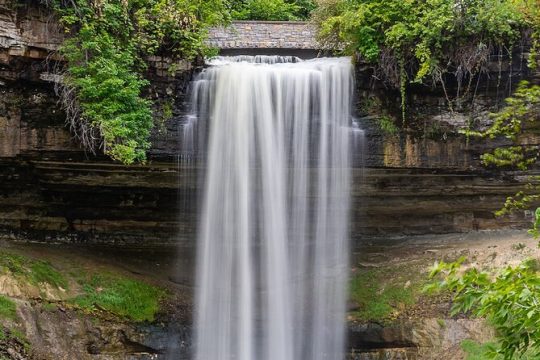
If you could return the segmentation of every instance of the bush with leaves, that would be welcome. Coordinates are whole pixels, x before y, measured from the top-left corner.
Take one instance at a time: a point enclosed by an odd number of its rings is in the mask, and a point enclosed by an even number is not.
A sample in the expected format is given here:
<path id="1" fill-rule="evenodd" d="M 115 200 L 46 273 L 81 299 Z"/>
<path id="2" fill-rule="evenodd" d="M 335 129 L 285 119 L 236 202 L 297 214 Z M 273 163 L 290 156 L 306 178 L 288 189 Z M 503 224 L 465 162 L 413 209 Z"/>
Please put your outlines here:
<path id="1" fill-rule="evenodd" d="M 441 262 L 435 264 L 430 275 L 431 279 L 439 277 L 440 281 L 432 283 L 426 287 L 425 291 L 442 290 L 455 292 L 451 314 L 466 313 L 488 318 L 496 330 L 498 341 L 497 346 L 492 346 L 491 352 L 493 356 L 500 354 L 507 360 L 531 352 L 540 357 L 540 278 L 537 261 L 530 260 L 516 267 L 508 266 L 497 274 L 479 270 L 474 267 L 461 272 L 461 266 L 465 259 L 461 258 L 458 262 L 450 263 Z"/>
<path id="2" fill-rule="evenodd" d="M 146 151 L 150 145 L 148 139 L 153 125 L 152 104 L 141 95 L 148 83 L 142 76 L 146 66 L 145 59 L 147 55 L 164 54 L 189 60 L 208 51 L 204 43 L 207 27 L 228 20 L 222 0 L 126 0 L 45 0 L 46 4 L 54 10 L 65 29 L 66 39 L 60 49 L 60 53 L 66 61 L 66 67 L 60 70 L 64 81 L 56 87 L 66 111 L 68 122 L 75 135 L 87 149 L 94 153 L 100 149 L 113 158 L 127 164 L 146 161 Z"/>

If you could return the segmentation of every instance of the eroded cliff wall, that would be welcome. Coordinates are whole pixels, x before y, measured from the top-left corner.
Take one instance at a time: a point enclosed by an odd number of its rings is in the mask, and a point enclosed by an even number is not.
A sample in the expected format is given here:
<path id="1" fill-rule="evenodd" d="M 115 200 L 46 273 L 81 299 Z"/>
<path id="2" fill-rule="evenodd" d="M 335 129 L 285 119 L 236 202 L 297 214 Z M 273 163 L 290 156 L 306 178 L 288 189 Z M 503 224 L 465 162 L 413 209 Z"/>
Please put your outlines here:
<path id="1" fill-rule="evenodd" d="M 85 243 L 145 247 L 182 246 L 193 249 L 196 226 L 196 202 L 199 185 L 194 169 L 178 163 L 179 130 L 187 110 L 189 80 L 197 69 L 186 63 L 173 64 L 166 58 L 151 58 L 147 76 L 152 82 L 147 94 L 157 102 L 156 121 L 148 165 L 124 166 L 113 162 L 103 156 L 86 154 L 72 137 L 64 122 L 63 112 L 57 104 L 51 67 L 57 59 L 49 54 L 59 46 L 62 35 L 47 9 L 32 2 L 14 7 L 11 1 L 0 0 L 0 236 L 35 241 Z M 355 158 L 351 231 L 355 244 L 411 234 L 442 233 L 527 226 L 528 220 L 524 213 L 496 220 L 491 212 L 500 207 L 506 197 L 523 187 L 518 174 L 484 170 L 478 163 L 478 157 L 488 146 L 480 142 L 473 143 L 455 134 L 456 125 L 472 112 L 466 108 L 450 113 L 444 97 L 438 90 L 416 89 L 411 93 L 408 110 L 418 127 L 432 130 L 390 134 L 383 131 L 366 101 L 378 102 L 389 111 L 399 111 L 399 96 L 375 81 L 370 69 L 358 67 L 358 121 L 366 130 L 365 155 L 357 148 Z M 482 95 L 475 99 L 475 116 L 484 117 L 504 96 L 492 83 L 481 80 Z M 159 120 L 159 104 L 169 104 L 174 117 L 163 122 Z M 515 69 L 502 75 L 512 74 L 509 84 L 529 75 L 518 69 L 515 62 Z"/>

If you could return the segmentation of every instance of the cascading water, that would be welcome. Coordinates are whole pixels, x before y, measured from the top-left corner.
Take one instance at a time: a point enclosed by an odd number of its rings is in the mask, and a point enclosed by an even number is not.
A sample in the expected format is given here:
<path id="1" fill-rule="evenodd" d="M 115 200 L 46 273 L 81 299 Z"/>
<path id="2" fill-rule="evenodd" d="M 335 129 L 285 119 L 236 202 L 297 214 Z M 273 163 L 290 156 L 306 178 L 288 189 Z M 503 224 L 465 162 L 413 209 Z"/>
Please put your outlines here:
<path id="1" fill-rule="evenodd" d="M 350 179 L 351 107 L 353 88 L 352 66 L 349 58 L 326 58 L 303 61 L 293 57 L 264 56 L 216 57 L 197 78 L 193 87 L 194 114 L 184 127 L 184 156 L 201 158 L 204 166 L 204 189 L 199 227 L 195 332 L 195 360 L 335 360 L 343 358 L 344 346 L 346 287 L 348 268 L 348 223 Z"/>

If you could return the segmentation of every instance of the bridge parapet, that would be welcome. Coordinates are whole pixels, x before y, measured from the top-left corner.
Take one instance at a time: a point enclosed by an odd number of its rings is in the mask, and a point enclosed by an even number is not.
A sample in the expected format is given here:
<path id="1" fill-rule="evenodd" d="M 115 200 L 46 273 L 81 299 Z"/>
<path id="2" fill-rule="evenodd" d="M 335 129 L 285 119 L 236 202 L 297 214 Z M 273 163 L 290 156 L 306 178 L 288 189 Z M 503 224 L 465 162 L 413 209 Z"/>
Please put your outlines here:
<path id="1" fill-rule="evenodd" d="M 274 49 L 297 50 L 320 50 L 321 46 L 316 42 L 316 30 L 314 26 L 306 22 L 288 21 L 234 21 L 230 27 L 226 27 L 212 28 L 209 33 L 208 42 L 209 45 L 224 50 L 251 49 Z"/>

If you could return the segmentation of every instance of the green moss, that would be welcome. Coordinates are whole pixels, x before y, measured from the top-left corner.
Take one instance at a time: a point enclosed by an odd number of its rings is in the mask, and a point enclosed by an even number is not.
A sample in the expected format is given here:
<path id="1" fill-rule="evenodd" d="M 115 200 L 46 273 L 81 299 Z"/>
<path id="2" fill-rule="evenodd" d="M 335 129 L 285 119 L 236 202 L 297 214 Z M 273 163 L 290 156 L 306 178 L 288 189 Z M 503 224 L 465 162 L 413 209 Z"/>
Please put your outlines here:
<path id="1" fill-rule="evenodd" d="M 350 314 L 358 320 L 365 321 L 378 321 L 390 319 L 408 307 L 414 305 L 420 294 L 424 281 L 419 270 L 411 269 L 406 269 L 402 266 L 399 267 L 363 270 L 359 270 L 352 278 L 350 292 L 351 300 L 358 305 L 358 309 Z"/>
<path id="2" fill-rule="evenodd" d="M 19 255 L 6 252 L 0 252 L 0 272 L 9 272 L 16 277 L 21 278 L 30 283 L 36 285 L 43 283 L 47 283 L 57 288 L 68 289 L 68 282 L 64 276 L 48 262 L 39 260 L 35 260 Z"/>
<path id="3" fill-rule="evenodd" d="M 0 295 L 0 318 L 6 319 L 10 319 L 12 320 L 16 318 L 16 304 L 10 299 L 4 296 Z"/>
<path id="4" fill-rule="evenodd" d="M 159 303 L 166 293 L 163 290 L 158 288 L 136 280 L 124 278 L 111 274 L 94 274 L 87 280 L 81 280 L 81 284 L 85 293 L 74 299 L 74 303 L 86 310 L 93 311 L 99 309 L 107 310 L 116 315 L 136 321 L 152 321 L 159 309 Z"/>

